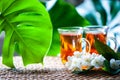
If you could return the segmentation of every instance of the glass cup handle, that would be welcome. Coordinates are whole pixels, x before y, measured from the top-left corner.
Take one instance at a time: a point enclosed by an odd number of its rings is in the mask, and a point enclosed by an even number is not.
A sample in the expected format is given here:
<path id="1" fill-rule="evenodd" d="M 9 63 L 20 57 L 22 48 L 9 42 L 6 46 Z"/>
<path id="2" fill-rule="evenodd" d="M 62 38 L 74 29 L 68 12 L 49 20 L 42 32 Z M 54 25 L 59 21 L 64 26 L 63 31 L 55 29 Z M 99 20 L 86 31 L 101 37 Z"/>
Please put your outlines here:
<path id="1" fill-rule="evenodd" d="M 107 39 L 107 46 L 108 45 L 111 47 L 110 45 L 111 43 L 112 42 L 108 42 L 110 40 L 112 40 L 114 43 L 114 48 L 112 48 L 116 53 L 117 49 L 117 42 L 116 38 L 112 37 L 108 37 Z"/>
<path id="2" fill-rule="evenodd" d="M 85 52 L 88 52 L 89 53 L 90 52 L 91 46 L 88 40 L 86 38 L 82 38 L 82 44 L 83 44 L 83 48 L 85 48 Z M 86 44 L 83 43 L 84 41 Z M 82 50 L 83 50 L 83 49 Z M 83 52 L 83 51 L 82 51 Z"/>

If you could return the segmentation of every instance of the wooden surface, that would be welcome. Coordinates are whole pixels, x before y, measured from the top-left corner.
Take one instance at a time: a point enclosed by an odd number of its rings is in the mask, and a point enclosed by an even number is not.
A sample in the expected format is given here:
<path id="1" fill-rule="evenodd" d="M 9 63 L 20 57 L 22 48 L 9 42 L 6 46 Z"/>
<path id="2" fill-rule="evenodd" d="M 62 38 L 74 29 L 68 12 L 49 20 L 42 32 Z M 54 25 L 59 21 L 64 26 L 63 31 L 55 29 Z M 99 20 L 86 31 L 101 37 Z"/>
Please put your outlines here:
<path id="1" fill-rule="evenodd" d="M 23 65 L 21 57 L 14 57 L 14 64 L 15 62 L 16 69 L 11 69 L 5 66 L 1 63 L 2 61 L 1 56 L 0 59 L 0 80 L 120 80 L 120 74 L 114 75 L 110 75 L 102 71 L 91 71 L 85 74 L 74 74 L 67 70 L 61 62 L 60 58 L 58 57 L 47 57 L 45 58 L 45 62 L 44 67 L 40 64 L 35 64 L 29 65 L 25 67 Z"/>

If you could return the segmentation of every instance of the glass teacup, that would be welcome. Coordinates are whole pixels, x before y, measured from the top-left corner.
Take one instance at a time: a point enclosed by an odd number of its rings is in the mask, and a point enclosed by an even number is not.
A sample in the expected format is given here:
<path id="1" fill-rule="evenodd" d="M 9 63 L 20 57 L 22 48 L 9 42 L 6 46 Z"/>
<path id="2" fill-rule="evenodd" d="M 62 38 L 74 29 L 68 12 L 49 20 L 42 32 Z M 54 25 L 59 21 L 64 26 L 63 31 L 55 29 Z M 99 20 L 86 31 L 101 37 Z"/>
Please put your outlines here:
<path id="1" fill-rule="evenodd" d="M 101 27 L 103 26 L 88 26 L 84 28 L 84 31 L 86 39 L 89 41 L 91 47 L 90 52 L 91 53 L 97 53 L 98 55 L 98 51 L 95 49 L 94 44 L 95 40 L 94 39 L 95 37 L 99 40 L 105 44 L 106 44 L 112 48 L 112 49 L 116 51 L 117 49 L 117 42 L 115 38 L 113 37 L 111 37 L 107 35 L 108 27 L 106 26 Z M 112 45 L 112 46 L 111 47 L 111 45 Z"/>
<path id="2" fill-rule="evenodd" d="M 86 45 L 87 47 L 86 53 L 87 52 L 91 51 L 90 50 L 90 43 L 88 42 L 89 41 L 84 38 L 83 37 L 83 28 L 81 27 L 61 27 L 63 28 L 58 28 L 58 31 L 60 35 L 60 44 L 61 42 L 60 49 L 60 54 L 63 64 L 65 64 L 67 60 L 68 55 L 69 56 L 72 56 L 75 50 L 76 51 L 82 52 L 84 49 L 82 48 L 85 48 Z M 84 44 L 85 46 L 83 46 Z"/>

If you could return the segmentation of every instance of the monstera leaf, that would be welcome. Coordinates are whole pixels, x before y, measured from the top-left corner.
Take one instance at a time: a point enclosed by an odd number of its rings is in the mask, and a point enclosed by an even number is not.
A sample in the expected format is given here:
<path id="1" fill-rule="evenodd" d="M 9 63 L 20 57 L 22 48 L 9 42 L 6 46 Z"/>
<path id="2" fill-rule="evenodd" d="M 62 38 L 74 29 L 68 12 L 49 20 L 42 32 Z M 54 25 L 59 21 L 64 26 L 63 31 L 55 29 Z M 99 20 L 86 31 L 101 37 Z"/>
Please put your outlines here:
<path id="1" fill-rule="evenodd" d="M 13 62 L 13 58 L 14 52 L 15 52 L 19 53 L 22 57 L 24 65 L 27 65 L 33 63 L 42 63 L 43 61 L 43 59 L 47 52 L 51 43 L 52 33 L 52 25 L 48 14 L 43 5 L 37 0 L 0 0 L 0 32 L 3 31 L 5 32 L 5 36 L 2 51 L 2 60 L 3 64 L 7 65 L 8 66 L 13 68 L 14 66 Z"/>
<path id="2" fill-rule="evenodd" d="M 61 27 L 71 27 L 80 26 L 85 27 L 83 26 L 89 25 L 89 22 L 78 14 L 78 13 L 73 5 L 68 3 L 63 0 L 57 0 L 57 1 L 53 7 L 49 10 L 49 12 L 53 26 L 53 31 L 52 44 L 50 48 L 50 50 L 48 54 L 48 55 L 52 56 L 50 55 L 54 56 L 58 55 L 59 52 L 60 54 L 60 43 L 59 45 L 60 41 L 59 36 L 57 29 Z"/>

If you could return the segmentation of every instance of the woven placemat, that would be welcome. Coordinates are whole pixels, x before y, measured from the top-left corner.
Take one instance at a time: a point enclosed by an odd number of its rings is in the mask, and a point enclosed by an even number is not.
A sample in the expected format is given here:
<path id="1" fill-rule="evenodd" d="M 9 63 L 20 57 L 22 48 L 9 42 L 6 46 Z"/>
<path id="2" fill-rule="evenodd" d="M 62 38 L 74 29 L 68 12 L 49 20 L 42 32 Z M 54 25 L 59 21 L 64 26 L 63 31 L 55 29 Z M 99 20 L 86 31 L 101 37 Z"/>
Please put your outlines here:
<path id="1" fill-rule="evenodd" d="M 14 56 L 14 63 L 16 67 L 16 69 L 10 69 L 2 64 L 2 60 L 0 56 L 0 80 L 120 80 L 120 74 L 114 75 L 110 75 L 102 71 L 91 71 L 85 74 L 86 73 L 82 74 L 74 74 L 67 70 L 61 62 L 60 58 L 58 57 L 47 57 L 45 58 L 45 62 L 44 67 L 40 64 L 35 64 L 29 65 L 25 67 L 23 65 L 21 57 L 16 56 L 15 58 Z"/>

